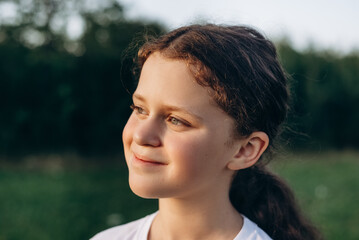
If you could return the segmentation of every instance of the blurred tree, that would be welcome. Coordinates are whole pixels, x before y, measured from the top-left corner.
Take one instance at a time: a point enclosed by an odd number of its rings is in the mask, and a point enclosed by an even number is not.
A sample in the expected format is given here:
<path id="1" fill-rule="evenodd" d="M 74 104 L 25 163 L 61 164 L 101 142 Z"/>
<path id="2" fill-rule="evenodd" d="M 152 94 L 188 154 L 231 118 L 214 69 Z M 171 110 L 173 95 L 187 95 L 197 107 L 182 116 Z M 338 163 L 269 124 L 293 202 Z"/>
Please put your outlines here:
<path id="1" fill-rule="evenodd" d="M 359 55 L 355 52 L 346 56 L 342 56 L 328 51 L 320 52 L 311 49 L 301 53 L 294 50 L 288 43 L 284 41 L 278 44 L 280 55 L 285 68 L 289 74 L 292 83 L 293 105 L 292 113 L 289 116 L 289 125 L 310 137 L 294 139 L 293 143 L 298 147 L 313 147 L 313 146 L 325 148 L 329 147 L 338 149 L 359 147 L 359 131 L 357 124 L 359 121 L 359 113 L 358 109 L 359 99 Z"/>
<path id="2" fill-rule="evenodd" d="M 131 70 L 137 47 L 136 43 L 141 44 L 141 40 L 146 33 L 157 35 L 166 29 L 157 23 L 127 21 L 124 17 L 124 8 L 115 0 L 9 0 L 0 2 L 0 154 L 19 154 L 47 152 L 75 151 L 84 154 L 114 154 L 122 151 L 121 140 L 122 130 L 129 114 L 130 95 L 126 92 L 133 88 L 134 79 Z M 288 123 L 288 127 L 311 136 L 302 140 L 296 134 L 291 142 L 293 146 L 304 148 L 312 146 L 343 148 L 348 147 L 359 148 L 359 132 L 357 126 L 359 119 L 358 105 L 359 101 L 359 55 L 354 53 L 344 56 L 328 52 L 319 52 L 312 49 L 302 52 L 296 51 L 285 40 L 277 44 L 285 68 L 291 77 L 293 99 L 293 106 Z"/>
<path id="3" fill-rule="evenodd" d="M 74 0 L 59 1 L 55 0 L 15 0 L 0 3 L 0 154 L 22 154 L 31 152 L 78 151 L 83 154 L 110 154 L 122 151 L 121 142 L 122 129 L 128 116 L 130 97 L 123 85 L 129 87 L 132 80 L 130 69 L 134 52 L 126 51 L 132 40 L 148 32 L 156 34 L 163 31 L 163 27 L 157 24 L 126 21 L 123 16 L 123 9 L 116 1 Z M 121 71 L 123 63 L 129 66 Z"/>
<path id="4" fill-rule="evenodd" d="M 0 3 L 0 23 L 2 26 L 2 36 L 3 41 L 7 39 L 10 41 L 20 43 L 30 48 L 34 48 L 44 45 L 55 47 L 60 49 L 65 48 L 71 52 L 75 52 L 75 47 L 67 44 L 71 42 L 79 40 L 86 32 L 90 30 L 92 23 L 96 23 L 103 26 L 123 21 L 123 9 L 116 1 L 110 0 L 97 1 L 95 0 L 11 0 Z"/>

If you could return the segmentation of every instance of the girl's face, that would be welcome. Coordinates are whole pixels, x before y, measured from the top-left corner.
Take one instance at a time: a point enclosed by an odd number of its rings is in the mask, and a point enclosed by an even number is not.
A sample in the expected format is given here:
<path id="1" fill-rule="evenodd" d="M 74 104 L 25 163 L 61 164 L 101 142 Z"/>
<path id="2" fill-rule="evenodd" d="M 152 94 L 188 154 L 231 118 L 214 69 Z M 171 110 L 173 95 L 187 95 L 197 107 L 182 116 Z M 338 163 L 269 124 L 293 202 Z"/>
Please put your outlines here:
<path id="1" fill-rule="evenodd" d="M 229 188 L 233 172 L 227 168 L 227 163 L 237 153 L 238 145 L 231 144 L 234 120 L 221 110 L 210 97 L 211 89 L 203 87 L 197 84 L 188 67 L 184 61 L 174 60 L 165 58 L 158 53 L 154 53 L 148 58 L 143 67 L 137 88 L 133 96 L 133 111 L 123 131 L 123 141 L 126 160 L 129 170 L 129 181 L 132 191 L 139 196 L 146 198 L 182 198 L 196 195 L 224 193 L 228 195 Z"/>

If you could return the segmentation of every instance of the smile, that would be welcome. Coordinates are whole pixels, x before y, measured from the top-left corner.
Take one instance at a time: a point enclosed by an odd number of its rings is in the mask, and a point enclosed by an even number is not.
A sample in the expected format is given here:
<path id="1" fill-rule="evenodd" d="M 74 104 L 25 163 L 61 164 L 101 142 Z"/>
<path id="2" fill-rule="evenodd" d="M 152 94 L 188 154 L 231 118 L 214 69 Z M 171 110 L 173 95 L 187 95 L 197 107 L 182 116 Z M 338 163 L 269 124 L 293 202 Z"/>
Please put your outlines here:
<path id="1" fill-rule="evenodd" d="M 134 161 L 140 163 L 150 165 L 167 165 L 167 164 L 157 161 L 151 159 L 146 157 L 135 154 L 133 154 Z"/>

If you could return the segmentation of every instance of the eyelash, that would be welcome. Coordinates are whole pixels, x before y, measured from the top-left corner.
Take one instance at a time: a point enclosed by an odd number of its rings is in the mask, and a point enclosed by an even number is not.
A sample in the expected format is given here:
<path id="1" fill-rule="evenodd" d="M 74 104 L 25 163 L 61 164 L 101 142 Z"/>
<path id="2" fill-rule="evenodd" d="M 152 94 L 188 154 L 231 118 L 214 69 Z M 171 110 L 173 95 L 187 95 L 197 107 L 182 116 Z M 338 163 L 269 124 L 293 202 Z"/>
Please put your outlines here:
<path id="1" fill-rule="evenodd" d="M 189 125 L 181 120 L 178 119 L 174 117 L 170 116 L 168 119 L 168 123 L 169 121 L 172 125 L 177 126 L 189 126 Z M 177 123 L 176 124 L 172 121 L 175 120 Z"/>
<path id="2" fill-rule="evenodd" d="M 189 127 L 191 125 L 185 121 L 184 121 L 172 116 L 169 116 L 167 119 L 169 123 L 175 126 L 185 126 Z M 144 109 L 140 107 L 133 104 L 131 104 L 130 108 L 138 114 L 145 114 L 145 113 Z M 172 122 L 174 121 L 178 122 L 176 123 Z"/>
<path id="3" fill-rule="evenodd" d="M 144 109 L 140 107 L 133 104 L 131 104 L 130 107 L 132 110 L 139 114 L 144 114 Z"/>

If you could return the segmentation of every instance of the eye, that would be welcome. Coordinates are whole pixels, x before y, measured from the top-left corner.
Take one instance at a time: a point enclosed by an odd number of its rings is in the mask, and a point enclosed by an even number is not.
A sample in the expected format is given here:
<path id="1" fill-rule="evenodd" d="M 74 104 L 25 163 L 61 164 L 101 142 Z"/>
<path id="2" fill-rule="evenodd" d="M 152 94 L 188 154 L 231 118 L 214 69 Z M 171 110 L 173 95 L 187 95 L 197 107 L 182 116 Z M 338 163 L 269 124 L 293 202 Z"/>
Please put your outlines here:
<path id="1" fill-rule="evenodd" d="M 174 117 L 170 117 L 169 119 L 170 123 L 177 126 L 178 125 L 183 125 L 183 123 L 178 119 Z"/>
<path id="2" fill-rule="evenodd" d="M 187 122 L 185 121 L 172 116 L 171 116 L 169 117 L 168 118 L 168 122 L 174 126 L 188 127 L 192 126 Z"/>
<path id="3" fill-rule="evenodd" d="M 139 114 L 146 114 L 145 110 L 142 108 L 133 104 L 129 107 L 133 110 L 133 111 Z"/>

